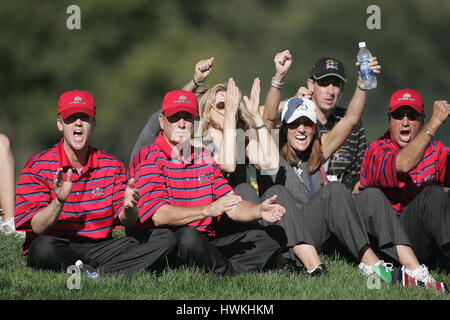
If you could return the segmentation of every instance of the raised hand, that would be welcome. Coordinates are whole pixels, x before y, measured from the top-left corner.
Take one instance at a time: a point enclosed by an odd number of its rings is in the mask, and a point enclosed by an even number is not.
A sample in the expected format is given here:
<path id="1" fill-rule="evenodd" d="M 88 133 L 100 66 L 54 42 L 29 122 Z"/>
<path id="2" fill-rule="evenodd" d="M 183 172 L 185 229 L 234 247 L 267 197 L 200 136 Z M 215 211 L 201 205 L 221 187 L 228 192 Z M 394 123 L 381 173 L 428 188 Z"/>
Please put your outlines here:
<path id="1" fill-rule="evenodd" d="M 377 75 L 381 73 L 381 64 L 380 66 L 376 57 L 372 57 L 370 60 L 369 64 L 369 68 Z M 358 74 L 358 81 L 362 81 L 359 67 L 360 65 L 358 61 L 355 64 L 356 68 L 357 66 Z"/>
<path id="2" fill-rule="evenodd" d="M 229 211 L 236 207 L 237 203 L 238 205 L 242 200 L 242 199 L 239 195 L 229 194 L 231 195 L 224 196 L 216 200 L 212 203 L 209 206 L 209 208 L 207 212 L 207 216 L 219 216 L 225 212 Z"/>
<path id="3" fill-rule="evenodd" d="M 128 182 L 128 184 L 125 190 L 124 201 L 124 206 L 125 210 L 133 209 L 137 206 L 139 199 L 139 195 L 140 195 L 139 191 L 136 187 L 135 185 L 134 178 L 131 178 Z"/>
<path id="4" fill-rule="evenodd" d="M 195 82 L 199 83 L 203 83 L 210 73 L 211 72 L 214 60 L 214 56 L 210 58 L 205 60 L 201 60 L 195 65 L 194 76 Z"/>
<path id="5" fill-rule="evenodd" d="M 284 207 L 278 204 L 277 203 L 277 195 L 275 195 L 262 202 L 260 208 L 261 218 L 269 223 L 273 223 L 278 221 L 282 219 L 286 211 Z"/>
<path id="6" fill-rule="evenodd" d="M 243 97 L 243 100 L 247 109 L 252 116 L 255 121 L 257 127 L 258 126 L 263 122 L 263 121 L 262 117 L 259 111 L 260 89 L 260 79 L 256 78 L 253 83 L 250 96 L 250 99 L 246 96 Z"/>
<path id="7" fill-rule="evenodd" d="M 54 190 L 57 200 L 62 204 L 64 203 L 71 192 L 72 188 L 72 169 L 67 170 L 67 180 L 65 181 L 63 180 L 62 175 L 62 168 L 58 168 L 53 180 L 54 186 Z"/>
<path id="8" fill-rule="evenodd" d="M 274 60 L 276 72 L 275 79 L 277 76 L 283 78 L 286 74 L 292 64 L 292 56 L 289 51 L 290 50 L 285 50 L 281 52 L 280 52 L 275 55 Z"/>
<path id="9" fill-rule="evenodd" d="M 434 102 L 433 107 L 433 111 L 432 116 L 430 120 L 430 122 L 433 120 L 437 120 L 439 126 L 443 124 L 446 120 L 448 117 L 450 113 L 450 104 L 445 100 L 438 100 Z"/>
<path id="10" fill-rule="evenodd" d="M 231 117 L 235 119 L 236 114 L 237 114 L 240 101 L 240 95 L 238 87 L 237 87 L 233 78 L 229 78 L 227 85 L 227 88 L 225 100 L 225 115 Z"/>

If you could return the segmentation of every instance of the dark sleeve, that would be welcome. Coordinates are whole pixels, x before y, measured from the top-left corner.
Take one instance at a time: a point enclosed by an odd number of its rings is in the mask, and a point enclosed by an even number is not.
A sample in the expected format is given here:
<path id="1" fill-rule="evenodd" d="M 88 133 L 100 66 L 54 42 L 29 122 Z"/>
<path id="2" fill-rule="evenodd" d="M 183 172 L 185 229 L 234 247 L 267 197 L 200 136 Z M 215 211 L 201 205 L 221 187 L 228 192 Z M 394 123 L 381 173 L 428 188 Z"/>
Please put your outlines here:
<path id="1" fill-rule="evenodd" d="M 363 126 L 360 122 L 358 137 L 358 143 L 356 157 L 354 164 L 353 162 L 351 173 L 352 171 L 352 188 L 360 179 L 361 164 L 363 160 L 364 153 L 367 146 L 366 136 L 365 135 L 365 131 Z"/>
<path id="2" fill-rule="evenodd" d="M 151 116 L 146 124 L 142 130 L 134 146 L 130 159 L 130 163 L 132 163 L 135 154 L 144 146 L 152 144 L 156 139 L 160 130 L 160 126 L 158 116 L 159 118 L 160 110 Z"/>

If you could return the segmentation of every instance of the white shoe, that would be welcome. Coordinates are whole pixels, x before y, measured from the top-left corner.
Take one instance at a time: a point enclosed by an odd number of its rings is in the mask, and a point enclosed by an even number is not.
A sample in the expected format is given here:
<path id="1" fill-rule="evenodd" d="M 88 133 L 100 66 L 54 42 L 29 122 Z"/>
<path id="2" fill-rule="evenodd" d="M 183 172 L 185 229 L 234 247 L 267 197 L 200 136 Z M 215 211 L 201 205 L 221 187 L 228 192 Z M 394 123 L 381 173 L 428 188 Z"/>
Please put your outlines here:
<path id="1" fill-rule="evenodd" d="M 402 270 L 406 273 L 411 277 L 415 278 L 416 280 L 421 281 L 427 283 L 427 282 L 431 283 L 435 283 L 436 281 L 431 275 L 429 272 L 427 267 L 423 264 L 418 267 L 412 270 L 407 269 L 405 266 L 402 266 Z"/>
<path id="2" fill-rule="evenodd" d="M 385 260 L 379 260 L 378 262 L 371 266 L 369 266 L 362 262 L 359 264 L 358 268 L 363 275 L 368 276 L 372 275 L 375 272 L 373 266 L 383 266 L 385 267 L 387 271 L 393 271 L 393 266 L 391 263 L 387 263 L 383 261 Z"/>

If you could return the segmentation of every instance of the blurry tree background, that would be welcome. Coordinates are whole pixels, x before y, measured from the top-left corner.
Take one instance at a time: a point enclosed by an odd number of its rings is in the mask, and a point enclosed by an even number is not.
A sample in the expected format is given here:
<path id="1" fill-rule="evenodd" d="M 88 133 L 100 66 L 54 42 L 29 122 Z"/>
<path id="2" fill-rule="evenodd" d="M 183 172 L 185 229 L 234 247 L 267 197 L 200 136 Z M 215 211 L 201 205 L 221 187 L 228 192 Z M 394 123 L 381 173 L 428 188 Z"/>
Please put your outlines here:
<path id="1" fill-rule="evenodd" d="M 387 105 L 392 91 L 402 88 L 414 88 L 421 92 L 425 100 L 427 116 L 431 116 L 432 102 L 436 99 L 450 99 L 450 43 L 448 35 L 450 30 L 450 1 L 444 0 L 357 1 L 293 0 L 131 0 L 86 0 L 82 1 L 50 0 L 33 1 L 19 0 L 2 0 L 0 7 L 0 109 L 0 132 L 6 133 L 12 141 L 18 173 L 30 156 L 56 143 L 60 136 L 56 128 L 56 107 L 59 96 L 63 91 L 77 89 L 90 91 L 97 102 L 97 128 L 92 145 L 117 156 L 127 164 L 136 139 L 149 116 L 160 107 L 165 91 L 177 89 L 191 79 L 195 63 L 201 59 L 215 57 L 214 69 L 206 83 L 225 82 L 229 76 L 234 77 L 239 87 L 248 95 L 254 77 L 260 77 L 262 82 L 262 102 L 274 72 L 273 57 L 278 52 L 289 48 L 294 58 L 283 92 L 284 98 L 293 95 L 299 86 L 305 84 L 312 63 L 321 56 L 334 56 L 346 64 L 348 82 L 340 104 L 345 107 L 352 96 L 356 81 L 355 59 L 359 41 L 364 41 L 383 67 L 377 89 L 371 92 L 363 119 L 368 141 L 378 138 L 387 128 Z M 71 3 L 81 7 L 81 30 L 67 30 L 66 21 L 70 15 L 65 11 Z M 369 30 L 366 25 L 369 15 L 366 10 L 369 5 L 378 5 L 381 10 L 381 30 Z M 437 136 L 450 145 L 450 124 L 444 124 Z"/>

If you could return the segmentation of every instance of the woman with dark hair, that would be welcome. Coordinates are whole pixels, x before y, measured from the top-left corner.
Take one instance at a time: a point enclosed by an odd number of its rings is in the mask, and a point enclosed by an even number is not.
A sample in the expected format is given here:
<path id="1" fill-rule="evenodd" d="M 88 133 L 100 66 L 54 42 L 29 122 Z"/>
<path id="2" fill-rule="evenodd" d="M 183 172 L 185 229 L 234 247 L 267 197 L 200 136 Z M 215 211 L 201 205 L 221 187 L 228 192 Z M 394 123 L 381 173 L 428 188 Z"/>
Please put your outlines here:
<path id="1" fill-rule="evenodd" d="M 350 105 L 345 117 L 327 134 L 320 136 L 317 125 L 316 107 L 312 101 L 306 98 L 292 98 L 287 101 L 281 113 L 280 144 L 281 161 L 279 171 L 273 177 L 262 176 L 258 183 L 263 193 L 266 188 L 276 185 L 282 185 L 294 200 L 296 208 L 301 215 L 301 221 L 311 238 L 299 242 L 291 248 L 293 252 L 310 270 L 321 263 L 311 258 L 312 247 L 319 250 L 329 241 L 336 241 L 344 246 L 353 257 L 360 260 L 359 269 L 366 276 L 376 273 L 387 282 L 392 282 L 392 264 L 381 261 L 372 249 L 369 235 L 376 239 L 377 246 L 382 253 L 406 266 L 410 270 L 420 266 L 407 236 L 398 222 L 387 199 L 379 189 L 369 188 L 355 196 L 340 182 L 328 182 L 323 164 L 341 145 L 353 128 L 353 124 L 358 122 L 363 109 L 365 93 L 357 87 L 353 101 Z M 428 282 L 436 282 L 427 271 L 419 281 Z M 312 266 L 306 265 L 305 261 L 314 262 Z"/>

